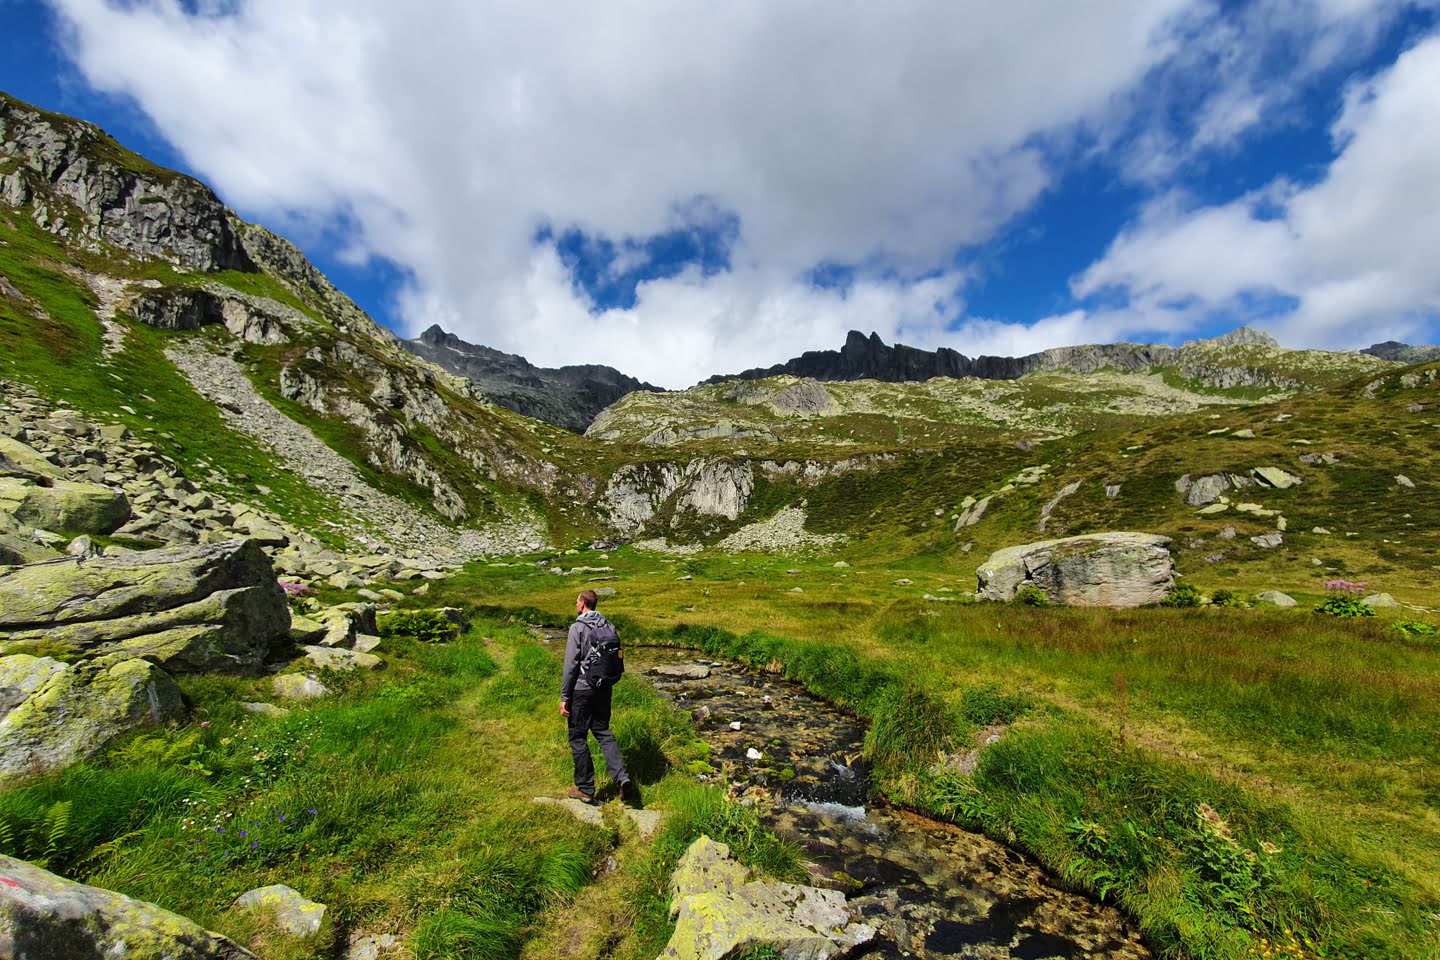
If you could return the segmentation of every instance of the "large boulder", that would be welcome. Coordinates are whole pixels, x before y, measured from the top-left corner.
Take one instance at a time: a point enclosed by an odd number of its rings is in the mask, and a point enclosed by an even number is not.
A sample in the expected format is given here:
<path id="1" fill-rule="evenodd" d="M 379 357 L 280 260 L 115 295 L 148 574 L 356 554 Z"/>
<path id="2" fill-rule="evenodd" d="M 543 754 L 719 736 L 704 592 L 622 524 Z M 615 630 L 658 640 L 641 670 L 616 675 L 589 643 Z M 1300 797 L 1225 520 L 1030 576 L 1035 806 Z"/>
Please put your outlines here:
<path id="1" fill-rule="evenodd" d="M 123 492 L 100 485 L 60 480 L 49 481 L 43 486 L 13 479 L 0 479 L 0 510 L 31 526 L 49 530 L 91 534 L 110 534 L 122 527 L 131 517 L 131 506 Z"/>
<path id="2" fill-rule="evenodd" d="M 979 599 L 1009 601 L 1022 587 L 1039 587 L 1051 602 L 1077 606 L 1131 607 L 1160 602 L 1173 587 L 1174 569 L 1167 536 L 1131 532 L 1105 532 L 1021 545 L 997 551 L 977 569 Z"/>
<path id="3" fill-rule="evenodd" d="M 0 787 L 19 779 L 60 769 L 97 751 L 114 736 L 147 725 L 161 723 L 183 712 L 181 693 L 170 675 L 148 661 L 120 656 L 104 657 L 69 666 L 49 658 L 16 655 L 0 658 L 0 770 Z"/>
<path id="4" fill-rule="evenodd" d="M 22 649 L 41 641 L 87 655 L 123 654 L 147 659 L 173 671 L 258 671 L 272 642 L 288 635 L 290 612 L 268 558 L 255 542 L 236 540 L 215 544 L 179 547 L 91 559 L 67 558 L 14 568 L 0 575 L 0 653 Z"/>
<path id="5" fill-rule="evenodd" d="M 165 909 L 106 890 L 71 882 L 29 863 L 0 855 L 0 956 L 20 960 L 170 960 L 256 960 L 253 954 L 231 941 Z"/>

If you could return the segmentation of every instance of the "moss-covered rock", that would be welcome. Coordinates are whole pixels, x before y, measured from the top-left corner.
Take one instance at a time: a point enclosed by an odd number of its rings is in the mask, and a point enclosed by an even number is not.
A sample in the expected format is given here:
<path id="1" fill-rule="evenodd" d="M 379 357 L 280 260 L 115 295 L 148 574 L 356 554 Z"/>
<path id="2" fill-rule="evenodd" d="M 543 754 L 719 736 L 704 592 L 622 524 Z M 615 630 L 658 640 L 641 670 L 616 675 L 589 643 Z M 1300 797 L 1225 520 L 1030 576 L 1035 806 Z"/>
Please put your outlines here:
<path id="1" fill-rule="evenodd" d="M 22 655 L 0 659 L 0 677 L 43 675 L 30 685 L 28 693 L 0 719 L 0 786 L 16 779 L 60 769 L 95 752 L 115 735 L 177 716 L 184 710 L 180 692 L 171 676 L 150 662 L 121 656 L 105 657 L 68 666 L 49 660 Z"/>
<path id="2" fill-rule="evenodd" d="M 251 672 L 259 668 L 271 643 L 287 635 L 291 615 L 268 559 L 254 542 L 239 540 L 211 545 L 165 549 L 112 557 L 63 559 L 20 567 L 0 576 L 0 652 L 41 639 L 83 654 L 102 656 L 116 653 L 145 658 L 177 672 L 218 671 Z"/>
<path id="3" fill-rule="evenodd" d="M 20 565 L 61 558 L 60 553 L 38 544 L 28 538 L 4 533 L 0 533 L 0 565 Z"/>
<path id="4" fill-rule="evenodd" d="M 0 509 L 26 524 L 49 530 L 94 534 L 111 534 L 125 524 L 131 516 L 131 506 L 123 492 L 99 485 L 54 479 L 44 486 L 11 479 L 0 479 Z"/>
<path id="5" fill-rule="evenodd" d="M 0 855 L 0 956 L 36 960 L 111 960 L 122 957 L 126 960 L 256 960 L 253 954 L 233 942 L 163 908 L 102 889 L 71 882 L 25 862 Z"/>

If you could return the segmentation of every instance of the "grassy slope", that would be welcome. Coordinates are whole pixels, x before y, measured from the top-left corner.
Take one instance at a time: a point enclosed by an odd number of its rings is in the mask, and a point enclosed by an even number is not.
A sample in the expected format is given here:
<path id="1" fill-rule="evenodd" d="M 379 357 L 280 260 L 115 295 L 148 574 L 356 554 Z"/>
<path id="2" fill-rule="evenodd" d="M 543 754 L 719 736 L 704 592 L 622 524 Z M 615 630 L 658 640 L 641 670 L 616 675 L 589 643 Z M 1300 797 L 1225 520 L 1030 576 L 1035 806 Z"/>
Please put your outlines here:
<path id="1" fill-rule="evenodd" d="M 332 506 L 249 437 L 233 432 L 214 405 L 197 393 L 162 353 L 171 335 L 144 326 L 127 324 L 124 350 L 108 357 L 104 353 L 102 328 L 94 313 L 95 297 L 88 287 L 60 267 L 74 255 L 60 247 L 50 236 L 14 214 L 0 213 L 0 270 L 31 302 L 22 305 L 0 297 L 0 375 L 36 386 L 48 399 L 61 400 L 103 422 L 118 422 L 158 444 L 191 477 L 204 478 L 212 468 L 231 482 L 228 492 L 240 499 L 262 503 L 322 535 L 325 529 L 319 522 Z M 125 276 L 132 265 L 122 260 L 107 267 Z M 258 486 L 270 487 L 271 493 L 262 495 Z"/>
<path id="2" fill-rule="evenodd" d="M 631 828 L 611 809 L 607 829 L 582 826 L 561 812 L 529 802 L 537 794 L 558 795 L 569 783 L 569 756 L 556 706 L 559 663 L 522 625 L 479 621 L 466 637 L 433 647 L 400 637 L 386 640 L 386 673 L 324 677 L 341 695 L 301 707 L 276 720 L 240 712 L 236 700 L 268 699 L 268 680 L 190 678 L 184 686 L 196 709 L 178 728 L 132 736 L 94 760 L 0 795 L 0 850 L 45 861 L 54 870 L 176 910 L 277 960 L 326 957 L 354 933 L 393 933 L 408 939 L 417 960 L 515 958 L 526 943 L 564 930 L 579 942 L 605 943 L 613 957 L 653 957 L 669 936 L 664 878 L 680 851 L 701 831 L 732 841 L 741 857 L 767 871 L 793 876 L 796 854 L 759 831 L 753 816 L 673 768 L 706 755 L 685 720 L 632 678 L 617 688 L 614 728 L 649 802 L 672 815 L 653 846 L 619 851 L 625 867 L 606 881 L 616 900 L 604 921 L 538 928 L 547 911 L 561 918 Z M 302 943 L 228 906 L 241 891 L 285 882 L 329 907 L 320 938 Z"/>
<path id="3" fill-rule="evenodd" d="M 1291 956 L 1430 957 L 1440 931 L 1440 706 L 1440 647 L 1402 639 L 1384 620 L 1336 621 L 1307 612 L 1220 609 L 1111 612 L 926 602 L 919 594 L 969 588 L 969 582 L 932 566 L 872 563 L 836 571 L 827 563 L 751 557 L 668 560 L 625 552 L 604 561 L 583 554 L 566 562 L 614 564 L 622 578 L 606 609 L 659 641 L 710 644 L 714 652 L 779 658 L 814 689 L 904 733 L 907 722 L 868 671 L 911 679 L 938 701 L 963 740 L 993 705 L 1029 700 L 1039 704 L 986 759 L 972 783 L 927 779 L 901 764 L 888 771 L 893 795 L 1021 844 L 1075 882 L 1112 894 L 1140 918 L 1159 945 L 1201 957 L 1263 956 L 1259 938 L 1287 942 L 1286 928 L 1298 932 Z M 583 582 L 518 565 L 476 567 L 440 594 L 499 604 L 563 609 Z M 1196 825 L 1201 801 L 1217 809 L 1255 861 Z M 934 747 L 899 751 L 927 764 Z M 901 588 L 893 583 L 902 573 L 916 582 Z M 924 727 L 944 726 L 923 710 Z M 1265 855 L 1261 841 L 1282 849 Z"/>

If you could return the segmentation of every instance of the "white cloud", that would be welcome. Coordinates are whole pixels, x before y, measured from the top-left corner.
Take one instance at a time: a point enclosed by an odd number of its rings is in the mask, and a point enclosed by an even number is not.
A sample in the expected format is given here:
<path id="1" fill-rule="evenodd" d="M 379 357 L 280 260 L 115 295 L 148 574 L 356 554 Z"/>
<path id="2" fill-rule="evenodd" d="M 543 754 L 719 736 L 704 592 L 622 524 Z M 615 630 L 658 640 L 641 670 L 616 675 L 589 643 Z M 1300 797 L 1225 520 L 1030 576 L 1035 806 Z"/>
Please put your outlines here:
<path id="1" fill-rule="evenodd" d="M 1168 52 L 1165 23 L 1187 0 L 1105 0 L 1091 4 L 927 0 L 900 10 L 883 4 L 836 6 L 820 0 L 644 3 L 392 3 L 387 0 L 248 0 L 225 13 L 187 14 L 178 0 L 50 0 L 68 25 L 68 50 L 95 87 L 130 95 L 185 157 L 234 205 L 272 220 L 294 214 L 347 215 L 359 227 L 348 249 L 389 258 L 414 272 L 415 285 L 402 302 L 411 329 L 439 316 L 460 335 L 550 362 L 575 361 L 569 342 L 588 330 L 624 342 L 620 365 L 673 384 L 703 372 L 784 359 L 769 351 L 838 344 L 847 326 L 904 330 L 923 276 L 948 269 L 958 248 L 981 242 L 1047 188 L 1053 176 L 1035 139 L 1097 114 Z M 591 317 L 530 239 L 543 223 L 620 237 L 651 234 L 672 225 L 675 207 L 701 195 L 740 216 L 742 233 L 730 274 L 647 284 L 635 311 Z M 843 296 L 810 289 L 797 277 L 821 261 L 865 262 L 897 279 Z"/>
<path id="2" fill-rule="evenodd" d="M 1244 315 L 1254 297 L 1292 297 L 1295 306 L 1263 323 L 1289 344 L 1349 348 L 1419 333 L 1440 319 L 1440 273 L 1434 269 L 1434 252 L 1440 246 L 1440 123 L 1440 36 L 1432 36 L 1405 52 L 1390 69 L 1351 89 L 1344 110 L 1332 128 L 1339 152 L 1322 181 L 1302 189 L 1278 180 L 1270 188 L 1223 205 L 1188 209 L 1174 194 L 1157 201 L 1111 245 L 1105 256 L 1073 281 L 1073 290 L 1080 297 L 1119 292 L 1127 296 L 1131 312 L 1157 328 L 1186 329 L 1208 314 Z"/>
<path id="3" fill-rule="evenodd" d="M 1274 113 L 1271 92 L 1257 93 L 1267 29 L 1280 30 L 1313 73 L 1354 51 L 1336 39 L 1373 34 L 1404 0 L 1260 0 L 1233 15 L 1209 0 L 1100 0 L 1085 4 L 943 0 L 837 6 L 822 0 L 504 3 L 482 0 L 398 4 L 384 0 L 205 0 L 198 9 L 179 0 L 50 0 L 67 28 L 67 50 L 95 88 L 131 96 L 161 132 L 237 208 L 275 224 L 354 224 L 340 244 L 347 263 L 388 258 L 414 277 L 398 300 L 405 333 L 438 322 L 462 336 L 551 364 L 594 359 L 669 386 L 838 344 L 851 326 L 920 345 L 1021 350 L 1155 329 L 1155 310 L 1063 314 L 1018 328 L 961 315 L 965 270 L 955 267 L 956 252 L 985 241 L 1056 182 L 1063 153 L 1088 136 L 1112 144 L 1138 121 L 1144 129 L 1126 166 L 1155 183 L 1170 177 L 1194 149 L 1225 148 Z M 593 314 L 550 246 L 532 242 L 539 227 L 574 228 L 620 240 L 666 230 L 697 196 L 740 218 L 731 271 L 644 283 L 634 309 Z M 1167 222 L 1207 247 L 1251 242 L 1254 262 L 1212 253 L 1208 296 L 1227 284 L 1265 283 L 1270 244 L 1242 205 L 1205 219 L 1169 207 L 1118 241 L 1098 282 L 1149 284 L 1155 297 L 1183 283 L 1186 269 L 1143 249 Z M 1155 119 L 1223 71 L 1236 82 L 1219 85 L 1182 143 Z M 854 287 L 843 293 L 809 286 L 803 273 L 822 262 L 866 264 Z M 1334 312 L 1364 294 L 1360 276 L 1328 294 Z M 1305 205 L 1296 199 L 1290 229 L 1298 229 Z M 1368 107 L 1357 101 L 1352 120 L 1363 127 Z M 1170 249 L 1177 258 L 1193 249 L 1182 237 Z"/>

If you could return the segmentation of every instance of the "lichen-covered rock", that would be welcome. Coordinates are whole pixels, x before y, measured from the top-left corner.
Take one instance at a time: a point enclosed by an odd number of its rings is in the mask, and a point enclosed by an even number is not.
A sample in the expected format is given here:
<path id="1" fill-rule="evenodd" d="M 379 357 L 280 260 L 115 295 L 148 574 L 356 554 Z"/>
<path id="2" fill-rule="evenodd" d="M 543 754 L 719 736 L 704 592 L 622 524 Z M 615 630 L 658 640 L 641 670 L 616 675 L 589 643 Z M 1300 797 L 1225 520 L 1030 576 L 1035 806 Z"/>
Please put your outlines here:
<path id="1" fill-rule="evenodd" d="M 749 869 L 731 859 L 728 845 L 717 842 L 706 835 L 695 840 L 681 857 L 672 873 L 669 886 L 672 897 L 670 912 L 672 917 L 678 913 L 682 902 L 687 898 L 713 892 L 725 895 L 733 894 L 751 879 Z"/>
<path id="2" fill-rule="evenodd" d="M 1159 602 L 1173 588 L 1174 564 L 1168 548 L 1169 538 L 1151 534 L 1124 532 L 1106 532 L 1022 545 L 997 551 L 977 569 L 979 599 L 1009 601 L 1021 587 L 1039 587 L 1053 603 L 1080 606 L 1132 607 Z"/>
<path id="3" fill-rule="evenodd" d="M 294 936 L 305 938 L 312 937 L 319 932 L 327 907 L 323 904 L 309 900 L 292 888 L 279 884 L 248 891 L 235 900 L 235 908 L 248 912 L 260 911 L 271 914 L 277 925 Z"/>
<path id="4" fill-rule="evenodd" d="M 29 863 L 0 855 L 0 957 L 22 960 L 244 960 L 256 960 L 255 956 L 235 943 L 163 908 L 106 890 L 71 882 Z"/>
<path id="5" fill-rule="evenodd" d="M 330 690 L 314 676 L 310 674 L 283 674 L 272 678 L 272 688 L 276 695 L 282 698 L 302 700 L 323 698 L 330 694 Z"/>
<path id="6" fill-rule="evenodd" d="M 170 548 L 110 557 L 62 559 L 15 568 L 0 576 L 0 652 L 18 643 L 42 640 L 93 656 L 120 653 L 147 658 L 173 671 L 253 671 L 259 667 L 271 642 L 286 635 L 289 625 L 289 609 L 266 556 L 252 541 L 236 540 L 216 544 Z"/>
<path id="7" fill-rule="evenodd" d="M 310 645 L 302 648 L 306 660 L 317 667 L 344 672 L 350 672 L 358 669 L 375 670 L 384 664 L 380 657 L 366 652 L 359 652 L 336 647 Z"/>
<path id="8" fill-rule="evenodd" d="M 1297 606 L 1297 601 L 1292 597 L 1285 593 L 1275 590 L 1268 590 L 1257 595 L 1257 601 L 1270 604 L 1279 607 L 1293 607 Z"/>
<path id="9" fill-rule="evenodd" d="M 865 923 L 852 923 L 844 895 L 838 891 L 763 881 L 748 881 L 748 870 L 730 860 L 728 848 L 703 836 L 693 843 L 677 866 L 672 884 L 671 912 L 676 921 L 674 934 L 661 955 L 662 960 L 722 960 L 753 948 L 770 947 L 789 960 L 827 960 L 845 956 L 874 938 L 876 930 Z"/>
<path id="10" fill-rule="evenodd" d="M 1215 503 L 1230 487 L 1229 479 L 1223 474 L 1201 476 L 1188 482 L 1185 492 L 1185 501 L 1189 506 L 1202 507 Z"/>
<path id="11" fill-rule="evenodd" d="M 0 659 L 9 690 L 10 680 L 23 671 L 39 678 L 30 683 L 28 692 L 0 718 L 0 786 L 17 779 L 62 768 L 95 752 L 115 735 L 143 726 L 163 722 L 183 712 L 181 693 L 170 675 L 150 662 L 117 656 L 95 659 L 59 669 L 56 661 L 19 655 L 23 658 L 14 664 L 15 656 Z"/>
<path id="12" fill-rule="evenodd" d="M 11 479 L 0 479 L 0 510 L 31 526 L 56 531 L 95 534 L 110 534 L 122 527 L 131 517 L 131 507 L 123 492 L 95 484 L 56 480 L 42 486 Z"/>

